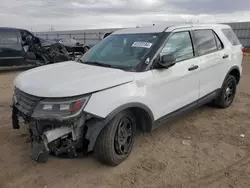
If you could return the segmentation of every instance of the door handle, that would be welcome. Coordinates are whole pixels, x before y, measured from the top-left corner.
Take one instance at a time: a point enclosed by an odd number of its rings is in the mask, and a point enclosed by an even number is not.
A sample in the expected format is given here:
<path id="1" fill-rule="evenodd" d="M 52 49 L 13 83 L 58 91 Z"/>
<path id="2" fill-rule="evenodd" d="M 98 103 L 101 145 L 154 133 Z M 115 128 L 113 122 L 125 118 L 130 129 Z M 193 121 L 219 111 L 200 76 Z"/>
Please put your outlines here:
<path id="1" fill-rule="evenodd" d="M 229 56 L 230 55 L 226 54 L 221 58 L 225 59 L 229 57 Z"/>
<path id="2" fill-rule="evenodd" d="M 192 66 L 187 70 L 192 71 L 198 69 L 199 66 L 198 65 L 194 65 Z"/>

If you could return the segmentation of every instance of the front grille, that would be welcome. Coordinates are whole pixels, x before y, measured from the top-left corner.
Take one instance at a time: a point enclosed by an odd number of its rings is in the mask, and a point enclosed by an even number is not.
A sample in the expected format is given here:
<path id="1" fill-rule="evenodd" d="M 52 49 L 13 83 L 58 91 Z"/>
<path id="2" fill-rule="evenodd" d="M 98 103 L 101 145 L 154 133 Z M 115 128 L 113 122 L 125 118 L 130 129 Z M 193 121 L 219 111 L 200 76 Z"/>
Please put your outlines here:
<path id="1" fill-rule="evenodd" d="M 26 115 L 31 116 L 38 103 L 42 100 L 42 98 L 30 95 L 24 92 L 17 88 L 14 89 L 14 94 L 17 100 L 17 106 L 20 111 Z"/>

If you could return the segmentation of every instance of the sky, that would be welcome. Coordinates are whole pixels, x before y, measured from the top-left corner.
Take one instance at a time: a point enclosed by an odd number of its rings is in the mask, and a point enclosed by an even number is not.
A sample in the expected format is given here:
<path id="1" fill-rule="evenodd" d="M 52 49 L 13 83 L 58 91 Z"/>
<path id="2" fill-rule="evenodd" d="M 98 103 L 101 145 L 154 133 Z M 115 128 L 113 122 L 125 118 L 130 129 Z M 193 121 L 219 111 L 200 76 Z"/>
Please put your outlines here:
<path id="1" fill-rule="evenodd" d="M 35 31 L 47 31 L 51 29 L 58 30 L 92 29 L 103 28 L 116 28 L 131 27 L 155 24 L 166 22 L 190 22 L 195 23 L 218 22 L 222 23 L 227 22 L 250 21 L 250 0 L 1 0 L 0 11 L 0 26 L 18 27 Z"/>

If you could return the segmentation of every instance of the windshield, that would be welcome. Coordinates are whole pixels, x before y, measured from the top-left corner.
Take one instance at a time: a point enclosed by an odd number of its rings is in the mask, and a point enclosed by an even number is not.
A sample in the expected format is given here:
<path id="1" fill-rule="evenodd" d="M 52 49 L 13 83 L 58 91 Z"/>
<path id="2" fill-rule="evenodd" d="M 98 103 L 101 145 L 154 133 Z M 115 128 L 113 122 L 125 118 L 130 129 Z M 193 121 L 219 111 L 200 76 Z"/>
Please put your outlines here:
<path id="1" fill-rule="evenodd" d="M 88 64 L 94 64 L 100 66 L 105 66 L 121 68 L 131 68 L 137 66 L 141 61 L 145 59 L 152 48 L 155 45 L 159 38 L 160 33 L 143 33 L 141 34 L 127 34 L 111 35 L 101 41 L 93 47 L 86 53 L 80 58 L 80 62 Z"/>

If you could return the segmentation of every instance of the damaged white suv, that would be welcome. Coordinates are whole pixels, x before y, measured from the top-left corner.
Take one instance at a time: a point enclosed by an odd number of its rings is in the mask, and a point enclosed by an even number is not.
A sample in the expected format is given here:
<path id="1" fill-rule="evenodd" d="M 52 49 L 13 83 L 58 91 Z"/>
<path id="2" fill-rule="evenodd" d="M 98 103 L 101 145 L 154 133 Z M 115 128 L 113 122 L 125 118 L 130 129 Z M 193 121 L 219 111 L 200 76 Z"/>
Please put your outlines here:
<path id="1" fill-rule="evenodd" d="M 70 156 L 77 156 L 81 153 L 93 151 L 99 160 L 110 165 L 118 165 L 128 157 L 131 152 L 134 142 L 136 129 L 146 132 L 153 130 L 159 123 L 172 118 L 194 108 L 210 102 L 221 108 L 229 107 L 233 101 L 236 93 L 236 89 L 241 77 L 243 56 L 242 47 L 231 28 L 227 25 L 215 24 L 211 25 L 181 25 L 169 26 L 163 25 L 147 27 L 125 29 L 114 32 L 93 47 L 76 62 L 69 61 L 45 66 L 26 71 L 17 76 L 14 82 L 13 109 L 12 117 L 14 130 L 19 128 L 19 118 L 23 118 L 28 125 L 32 143 L 31 151 L 33 159 L 39 162 L 45 162 L 50 154 L 59 155 L 66 153 Z"/>

